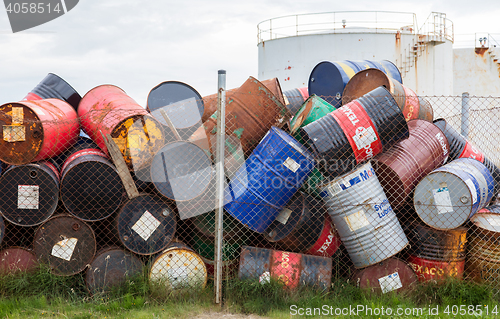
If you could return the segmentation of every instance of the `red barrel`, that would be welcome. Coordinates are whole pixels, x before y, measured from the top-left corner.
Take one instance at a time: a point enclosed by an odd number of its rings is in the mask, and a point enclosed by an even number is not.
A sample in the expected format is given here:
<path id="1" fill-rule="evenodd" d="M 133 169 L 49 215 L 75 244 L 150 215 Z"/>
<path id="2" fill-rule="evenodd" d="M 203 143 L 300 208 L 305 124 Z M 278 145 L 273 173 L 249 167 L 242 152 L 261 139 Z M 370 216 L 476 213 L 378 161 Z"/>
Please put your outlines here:
<path id="1" fill-rule="evenodd" d="M 110 292 L 112 288 L 120 286 L 128 279 L 138 276 L 142 273 L 143 264 L 139 258 L 133 254 L 125 251 L 117 247 L 109 247 L 101 250 L 90 264 L 85 275 L 85 281 L 88 291 L 93 295 L 101 294 Z"/>
<path id="2" fill-rule="evenodd" d="M 80 129 L 79 123 L 76 112 L 73 107 L 64 101 L 57 99 L 48 99 L 44 100 L 15 102 L 4 104 L 0 106 L 0 122 L 2 130 L 2 138 L 0 141 L 0 160 L 6 163 L 16 165 L 20 165 L 49 158 L 60 154 L 73 145 L 77 140 Z"/>
<path id="3" fill-rule="evenodd" d="M 59 173 L 54 165 L 48 161 L 29 164 L 12 166 L 0 177 L 0 194 L 2 194 L 2 202 L 0 210 L 5 219 L 13 224 L 21 226 L 33 226 L 38 225 L 50 218 L 55 211 L 57 207 L 59 199 Z"/>
<path id="4" fill-rule="evenodd" d="M 379 263 L 360 270 L 355 273 L 353 277 L 353 281 L 359 288 L 370 291 L 374 293 L 383 294 L 393 291 L 399 293 L 410 290 L 416 286 L 417 281 L 417 277 L 410 266 L 398 258 L 393 257 Z"/>
<path id="5" fill-rule="evenodd" d="M 239 278 L 242 279 L 258 280 L 262 283 L 270 282 L 271 278 L 279 281 L 286 287 L 290 289 L 295 289 L 301 286 L 311 286 L 318 289 L 324 290 L 328 290 L 331 284 L 332 262 L 331 258 L 307 255 L 296 253 L 252 247 L 243 246 L 241 252 L 239 271 Z"/>
<path id="6" fill-rule="evenodd" d="M 81 97 L 77 91 L 68 83 L 60 77 L 53 73 L 49 73 L 38 85 L 31 90 L 23 100 L 38 100 L 45 99 L 54 98 L 66 101 L 69 105 L 70 104 L 76 111 L 81 100 Z"/>
<path id="7" fill-rule="evenodd" d="M 410 194 L 421 179 L 435 169 L 441 166 L 447 161 L 449 153 L 449 146 L 447 138 L 441 130 L 434 124 L 425 120 L 416 119 L 408 121 L 409 138 L 399 142 L 385 152 L 376 156 L 372 162 L 377 176 L 387 196 L 392 207 L 395 209 L 403 205 L 408 199 Z"/>
<path id="8" fill-rule="evenodd" d="M 8 274 L 12 274 L 20 272 L 31 272 L 37 269 L 38 263 L 36 257 L 32 251 L 26 248 L 20 247 L 9 247 L 0 251 L 0 274 L 4 275 Z"/>
<path id="9" fill-rule="evenodd" d="M 342 243 L 340 237 L 337 232 L 329 214 L 325 212 L 325 218 L 324 223 L 321 234 L 318 239 L 304 254 L 320 256 L 329 257 L 333 256 L 338 249 Z"/>
<path id="10" fill-rule="evenodd" d="M 71 216 L 61 215 L 53 217 L 37 228 L 34 237 L 34 252 L 38 260 L 42 263 L 49 265 L 54 275 L 67 276 L 76 274 L 84 270 L 93 259 L 96 252 L 96 241 L 94 233 L 90 226 L 84 222 Z"/>
<path id="11" fill-rule="evenodd" d="M 431 281 L 442 281 L 448 278 L 452 278 L 462 279 L 464 271 L 465 259 L 461 261 L 442 261 L 430 260 L 424 259 L 413 255 L 409 255 L 408 262 L 416 274 L 420 282 Z"/>
<path id="12" fill-rule="evenodd" d="M 370 68 L 358 72 L 348 82 L 344 89 L 342 97 L 342 104 L 346 104 L 360 97 L 378 87 L 383 86 L 389 90 L 394 97 L 402 112 L 406 120 L 420 119 L 428 121 L 433 121 L 433 111 L 431 106 L 426 100 L 419 96 L 411 89 L 405 86 L 382 71 L 374 68 Z"/>
<path id="13" fill-rule="evenodd" d="M 120 88 L 112 85 L 102 85 L 94 88 L 85 94 L 80 103 L 78 110 L 83 130 L 104 152 L 108 152 L 102 135 L 110 134 L 116 144 L 122 153 L 126 162 L 130 169 L 138 169 L 149 163 L 154 153 L 165 144 L 165 136 L 161 124 L 156 121 L 143 107 L 138 104 Z"/>

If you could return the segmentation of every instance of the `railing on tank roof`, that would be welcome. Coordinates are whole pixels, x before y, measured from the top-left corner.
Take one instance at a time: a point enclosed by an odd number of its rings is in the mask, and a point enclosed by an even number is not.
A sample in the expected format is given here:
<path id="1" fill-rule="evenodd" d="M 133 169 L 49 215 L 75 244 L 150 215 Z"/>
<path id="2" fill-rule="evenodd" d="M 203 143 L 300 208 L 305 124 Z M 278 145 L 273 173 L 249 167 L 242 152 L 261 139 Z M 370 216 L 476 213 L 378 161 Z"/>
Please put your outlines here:
<path id="1" fill-rule="evenodd" d="M 390 31 L 404 31 L 415 33 L 418 29 L 417 19 L 415 13 L 403 12 L 379 11 L 341 11 L 334 12 L 303 14 L 283 16 L 263 21 L 257 25 L 258 33 L 258 43 L 273 39 L 313 34 L 356 32 L 363 30 L 367 30 L 383 33 Z"/>
<path id="2" fill-rule="evenodd" d="M 426 36 L 428 41 L 445 42 L 443 41 L 447 40 L 454 42 L 454 26 L 452 21 L 447 18 L 445 13 L 437 12 L 432 12 L 428 17 L 422 26 L 418 31 L 419 35 Z"/>

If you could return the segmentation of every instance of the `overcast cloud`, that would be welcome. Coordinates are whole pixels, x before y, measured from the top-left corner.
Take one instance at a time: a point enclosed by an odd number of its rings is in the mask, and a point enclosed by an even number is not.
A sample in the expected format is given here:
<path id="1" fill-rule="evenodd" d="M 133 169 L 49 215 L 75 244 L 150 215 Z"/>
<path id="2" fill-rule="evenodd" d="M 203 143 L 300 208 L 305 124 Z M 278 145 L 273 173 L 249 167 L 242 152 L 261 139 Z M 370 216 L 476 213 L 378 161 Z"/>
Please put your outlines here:
<path id="1" fill-rule="evenodd" d="M 303 1 L 299 2 L 258 0 L 254 1 L 223 0 L 201 1 L 178 1 L 80 0 L 79 4 L 64 16 L 32 29 L 12 34 L 4 7 L 0 7 L 0 104 L 20 100 L 49 72 L 56 73 L 70 83 L 82 96 L 90 89 L 101 84 L 113 84 L 122 88 L 140 104 L 145 105 L 147 96 L 152 87 L 164 81 L 174 80 L 184 82 L 194 87 L 203 96 L 215 93 L 217 85 L 217 69 L 227 69 L 227 89 L 240 86 L 249 76 L 257 76 L 257 24 L 261 21 L 286 15 L 323 12 L 372 10 L 383 11 L 413 12 L 417 14 L 417 20 L 420 25 L 432 11 L 443 12 L 454 22 L 457 45 L 467 38 L 473 46 L 474 32 L 488 32 L 500 39 L 500 26 L 497 21 L 500 16 L 500 10 L 494 1 L 430 1 L 407 2 L 395 1 Z"/>

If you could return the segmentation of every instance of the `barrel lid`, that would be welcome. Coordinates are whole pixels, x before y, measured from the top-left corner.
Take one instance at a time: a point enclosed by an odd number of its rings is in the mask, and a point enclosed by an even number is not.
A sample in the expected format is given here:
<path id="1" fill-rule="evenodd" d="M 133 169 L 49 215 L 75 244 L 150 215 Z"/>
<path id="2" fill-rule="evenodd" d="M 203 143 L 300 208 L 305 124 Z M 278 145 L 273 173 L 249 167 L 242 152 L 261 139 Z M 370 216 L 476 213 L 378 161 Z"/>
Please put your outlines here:
<path id="1" fill-rule="evenodd" d="M 159 84 L 152 89 L 148 95 L 147 100 L 147 108 L 158 121 L 164 125 L 168 125 L 161 113 L 161 110 L 164 110 L 176 128 L 187 128 L 192 126 L 201 121 L 204 110 L 204 103 L 200 94 L 192 87 L 185 83 L 177 81 L 166 81 Z"/>
<path id="2" fill-rule="evenodd" d="M 336 64 L 329 61 L 324 61 L 317 64 L 313 69 L 309 77 L 308 84 L 308 89 L 309 95 L 315 94 L 321 97 L 333 105 L 340 105 L 339 101 L 342 95 L 345 85 L 344 80 L 338 66 Z"/>
<path id="3" fill-rule="evenodd" d="M 491 211 L 487 208 L 480 210 L 478 214 L 476 214 L 471 218 L 471 222 L 478 228 L 484 231 L 495 233 L 496 236 L 500 235 L 500 214 Z"/>
<path id="4" fill-rule="evenodd" d="M 349 81 L 346 85 L 343 91 L 342 100 L 343 105 L 348 103 L 360 97 L 378 87 L 383 86 L 389 89 L 390 92 L 392 92 L 391 88 L 393 84 L 391 80 L 387 74 L 380 70 L 375 68 L 370 68 L 361 71 L 355 74 Z"/>

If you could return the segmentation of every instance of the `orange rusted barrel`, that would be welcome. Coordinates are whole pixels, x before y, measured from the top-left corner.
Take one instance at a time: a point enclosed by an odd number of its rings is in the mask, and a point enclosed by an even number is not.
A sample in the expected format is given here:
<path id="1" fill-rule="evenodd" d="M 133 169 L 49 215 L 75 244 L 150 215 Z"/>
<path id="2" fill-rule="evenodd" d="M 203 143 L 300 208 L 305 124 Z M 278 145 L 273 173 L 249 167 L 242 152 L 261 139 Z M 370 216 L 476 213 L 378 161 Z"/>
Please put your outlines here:
<path id="1" fill-rule="evenodd" d="M 0 160 L 8 164 L 19 165 L 50 158 L 59 155 L 74 144 L 78 138 L 80 127 L 76 112 L 73 107 L 66 102 L 58 99 L 44 99 L 46 100 L 28 101 L 24 101 L 4 104 L 0 106 L 0 122 L 2 132 L 0 142 Z"/>
<path id="2" fill-rule="evenodd" d="M 497 204 L 481 210 L 471 218 L 472 225 L 470 228 L 470 232 L 468 244 L 468 252 L 465 269 L 466 276 L 477 282 L 484 283 L 491 283 L 496 286 L 500 286 L 500 216 Z"/>
<path id="3" fill-rule="evenodd" d="M 280 84 L 278 78 L 269 79 L 260 81 L 265 87 L 271 91 L 274 95 L 282 104 L 286 105 L 286 97 L 284 96 L 284 92 L 282 92 Z M 204 112 L 202 118 L 202 122 L 207 121 L 217 110 L 217 100 L 218 94 L 214 94 L 207 96 L 203 97 L 204 108 Z M 231 97 L 240 89 L 235 87 L 235 89 L 227 90 L 226 93 L 226 99 L 228 102 L 231 101 Z"/>
<path id="4" fill-rule="evenodd" d="M 242 86 L 233 92 L 228 92 L 227 96 L 226 113 L 226 135 L 232 135 L 237 137 L 240 141 L 244 153 L 248 153 L 252 151 L 272 126 L 280 127 L 284 125 L 290 114 L 282 102 L 283 98 L 279 98 L 267 87 L 263 83 L 252 77 L 250 77 Z M 212 146 L 212 142 L 217 132 L 217 128 L 216 123 L 217 113 L 215 113 L 188 139 L 213 155 Z"/>
<path id="5" fill-rule="evenodd" d="M 373 68 L 369 68 L 356 73 L 349 81 L 344 89 L 342 100 L 342 104 L 344 105 L 362 96 L 380 86 L 387 88 L 394 97 L 404 116 L 407 121 L 414 119 L 421 119 L 429 121 L 433 121 L 433 110 L 429 102 L 422 98 L 417 96 L 413 90 L 403 85 L 390 77 L 381 70 Z"/>
<path id="6" fill-rule="evenodd" d="M 108 153 L 102 134 L 110 134 L 116 144 L 124 157 L 125 161 L 130 169 L 139 169 L 148 164 L 152 157 L 165 143 L 165 134 L 160 123 L 153 117 L 149 114 L 147 110 L 138 104 L 119 87 L 112 85 L 100 85 L 88 91 L 82 99 L 78 108 L 78 115 L 81 119 L 82 127 L 85 132 L 104 152 Z"/>

